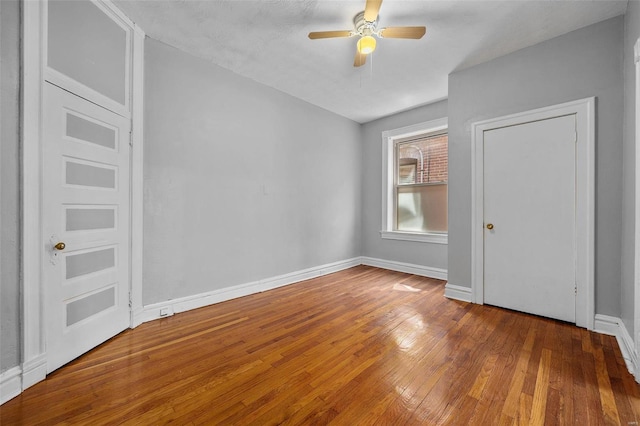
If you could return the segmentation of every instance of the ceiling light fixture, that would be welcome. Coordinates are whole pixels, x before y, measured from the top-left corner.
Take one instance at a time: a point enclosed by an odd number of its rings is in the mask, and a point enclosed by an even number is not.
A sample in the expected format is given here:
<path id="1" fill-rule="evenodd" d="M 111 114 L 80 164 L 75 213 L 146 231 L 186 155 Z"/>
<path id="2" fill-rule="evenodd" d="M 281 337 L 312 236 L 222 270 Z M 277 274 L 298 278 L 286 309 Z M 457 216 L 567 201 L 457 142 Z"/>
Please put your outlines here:
<path id="1" fill-rule="evenodd" d="M 366 55 L 371 53 L 375 50 L 376 46 L 376 42 L 375 38 L 370 35 L 365 35 L 358 40 L 357 45 L 357 49 L 359 53 Z"/>
<path id="2" fill-rule="evenodd" d="M 365 64 L 367 55 L 373 52 L 376 48 L 376 39 L 373 37 L 385 38 L 408 39 L 419 39 L 423 37 L 426 31 L 425 26 L 418 26 L 388 27 L 378 30 L 377 25 L 379 17 L 379 10 L 383 0 L 366 0 L 364 11 L 357 14 L 353 19 L 354 29 L 350 30 L 310 32 L 307 36 L 311 39 L 319 39 L 349 37 L 358 36 L 357 49 L 354 61 L 354 67 L 359 67 Z"/>

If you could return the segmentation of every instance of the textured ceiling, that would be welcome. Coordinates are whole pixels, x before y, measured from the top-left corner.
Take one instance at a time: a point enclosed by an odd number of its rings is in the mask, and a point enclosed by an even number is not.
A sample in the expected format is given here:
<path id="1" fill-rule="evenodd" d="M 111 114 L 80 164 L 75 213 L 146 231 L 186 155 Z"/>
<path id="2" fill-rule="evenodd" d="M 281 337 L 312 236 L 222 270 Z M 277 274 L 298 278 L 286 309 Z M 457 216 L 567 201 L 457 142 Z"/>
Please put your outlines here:
<path id="1" fill-rule="evenodd" d="M 151 37 L 207 60 L 241 75 L 358 122 L 362 123 L 447 97 L 447 75 L 453 71 L 469 67 L 574 30 L 625 13 L 627 1 L 557 0 L 466 1 L 385 0 L 381 7 L 378 27 L 424 25 L 428 29 L 422 40 L 379 39 L 377 48 L 362 68 L 352 67 L 357 38 L 308 40 L 309 31 L 351 30 L 353 17 L 364 8 L 365 1 L 299 0 L 268 0 L 152 1 L 115 0 L 116 4 Z"/>

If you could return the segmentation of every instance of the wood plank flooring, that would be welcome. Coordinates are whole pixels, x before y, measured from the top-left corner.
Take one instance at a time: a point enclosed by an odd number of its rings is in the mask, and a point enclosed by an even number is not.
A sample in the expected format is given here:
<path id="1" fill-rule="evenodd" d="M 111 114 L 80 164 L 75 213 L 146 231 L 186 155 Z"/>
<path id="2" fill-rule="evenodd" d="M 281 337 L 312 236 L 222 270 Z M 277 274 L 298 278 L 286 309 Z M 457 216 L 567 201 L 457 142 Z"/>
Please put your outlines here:
<path id="1" fill-rule="evenodd" d="M 464 425 L 636 425 L 640 420 L 640 389 L 626 369 L 615 339 L 556 321 L 488 306 L 473 305 L 443 298 L 444 282 L 360 265 L 342 272 L 154 321 L 123 333 L 57 371 L 0 408 L 0 425 L 105 424 L 146 425 L 174 424 L 269 425 L 424 425 L 441 424 Z"/>

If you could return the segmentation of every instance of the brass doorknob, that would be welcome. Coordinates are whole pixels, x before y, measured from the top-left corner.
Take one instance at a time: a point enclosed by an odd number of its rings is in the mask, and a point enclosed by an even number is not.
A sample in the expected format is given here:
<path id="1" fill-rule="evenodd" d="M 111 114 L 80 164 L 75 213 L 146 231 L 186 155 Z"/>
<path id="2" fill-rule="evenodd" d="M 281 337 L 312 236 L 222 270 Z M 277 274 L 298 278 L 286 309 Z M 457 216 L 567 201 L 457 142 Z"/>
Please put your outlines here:
<path id="1" fill-rule="evenodd" d="M 53 246 L 57 250 L 64 250 L 66 246 L 67 245 L 63 242 L 59 242 Z"/>
<path id="2" fill-rule="evenodd" d="M 494 225 L 490 223 L 486 225 L 486 228 L 490 230 L 492 230 L 494 227 Z"/>

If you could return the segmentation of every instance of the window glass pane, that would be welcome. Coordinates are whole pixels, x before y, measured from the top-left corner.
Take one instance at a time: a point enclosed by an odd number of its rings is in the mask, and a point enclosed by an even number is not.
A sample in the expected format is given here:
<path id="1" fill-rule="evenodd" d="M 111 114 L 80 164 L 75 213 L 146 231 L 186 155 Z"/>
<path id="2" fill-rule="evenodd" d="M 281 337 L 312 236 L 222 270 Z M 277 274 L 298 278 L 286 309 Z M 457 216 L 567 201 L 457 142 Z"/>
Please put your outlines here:
<path id="1" fill-rule="evenodd" d="M 108 148 L 115 149 L 116 145 L 116 133 L 115 129 L 109 128 L 89 121 L 76 115 L 67 113 L 67 123 L 66 134 L 72 137 Z"/>
<path id="2" fill-rule="evenodd" d="M 448 134 L 440 134 L 442 135 L 431 136 L 398 143 L 396 152 L 398 177 L 397 181 L 399 185 L 426 183 L 448 182 L 448 156 L 447 152 L 448 138 Z"/>
<path id="3" fill-rule="evenodd" d="M 48 1 L 48 66 L 102 94 L 121 104 L 125 103 L 126 96 L 127 52 L 127 32 L 92 3 L 84 1 Z"/>
<path id="4" fill-rule="evenodd" d="M 69 184 L 95 187 L 106 188 L 115 188 L 116 182 L 116 173 L 114 169 L 99 167 L 67 161 L 66 174 L 66 183 Z"/>
<path id="5" fill-rule="evenodd" d="M 396 141 L 394 158 L 396 174 L 395 185 L 395 231 L 419 233 L 447 233 L 447 220 L 448 134 L 441 134 L 421 135 Z"/>
<path id="6" fill-rule="evenodd" d="M 397 226 L 396 230 L 408 232 L 419 232 L 423 233 L 428 232 L 442 233 L 447 232 L 447 184 L 435 184 L 433 185 L 399 186 L 397 190 Z"/>
<path id="7" fill-rule="evenodd" d="M 78 322 L 107 309 L 115 305 L 115 287 L 111 287 L 107 289 L 67 304 L 67 318 L 66 325 L 70 326 Z"/>
<path id="8" fill-rule="evenodd" d="M 115 224 L 115 208 L 97 208 L 93 209 L 89 208 L 68 208 L 66 211 L 66 230 L 70 231 L 108 229 L 114 228 Z"/>
<path id="9" fill-rule="evenodd" d="M 106 249 L 66 256 L 66 278 L 69 279 L 115 267 L 115 249 L 113 248 Z"/>

